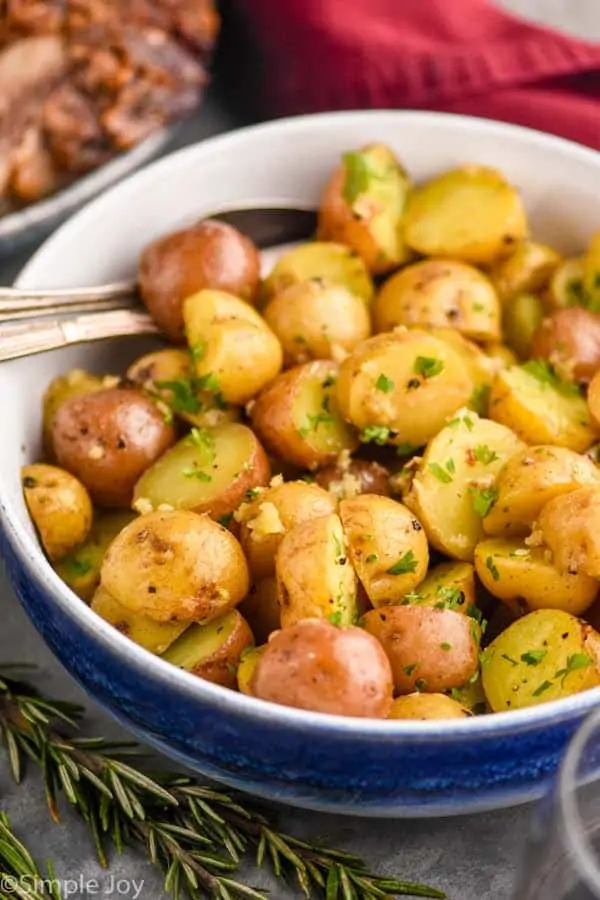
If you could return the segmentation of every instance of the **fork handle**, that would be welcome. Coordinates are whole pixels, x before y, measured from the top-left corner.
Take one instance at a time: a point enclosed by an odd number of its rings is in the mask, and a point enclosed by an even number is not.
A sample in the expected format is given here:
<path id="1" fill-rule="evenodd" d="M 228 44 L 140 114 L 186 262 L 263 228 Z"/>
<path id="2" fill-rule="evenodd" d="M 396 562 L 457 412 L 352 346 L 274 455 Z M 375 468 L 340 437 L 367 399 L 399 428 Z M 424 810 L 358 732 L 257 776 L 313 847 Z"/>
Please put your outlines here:
<path id="1" fill-rule="evenodd" d="M 11 325 L 0 327 L 0 362 L 32 355 L 76 344 L 116 337 L 157 334 L 159 330 L 151 318 L 146 313 L 129 310 L 118 310 L 85 315 L 73 318 L 28 324 L 19 326 Z"/>
<path id="2" fill-rule="evenodd" d="M 135 295 L 137 288 L 135 280 L 126 280 L 103 285 L 81 288 L 59 289 L 27 289 L 11 287 L 0 287 L 0 300 L 25 302 L 43 300 L 47 298 L 65 301 L 89 301 L 97 299 L 102 299 L 106 300 Z"/>

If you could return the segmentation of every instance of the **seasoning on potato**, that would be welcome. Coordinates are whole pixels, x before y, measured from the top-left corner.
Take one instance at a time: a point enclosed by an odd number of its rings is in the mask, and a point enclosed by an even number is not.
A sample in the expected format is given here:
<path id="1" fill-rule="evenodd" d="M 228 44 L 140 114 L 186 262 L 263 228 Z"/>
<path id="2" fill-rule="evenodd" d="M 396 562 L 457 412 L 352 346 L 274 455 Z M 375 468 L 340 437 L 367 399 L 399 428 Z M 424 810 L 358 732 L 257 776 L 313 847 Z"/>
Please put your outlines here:
<path id="1" fill-rule="evenodd" d="M 242 654 L 254 645 L 254 639 L 248 624 L 238 610 L 231 610 L 206 624 L 191 624 L 176 641 L 172 643 L 163 655 L 163 659 L 184 670 L 202 679 L 233 689 L 237 684 L 237 670 Z"/>
<path id="2" fill-rule="evenodd" d="M 377 462 L 363 459 L 351 459 L 349 455 L 340 454 L 338 461 L 334 464 L 320 469 L 314 477 L 317 484 L 327 490 L 338 500 L 352 497 L 361 494 L 376 494 L 384 496 L 390 496 L 390 472 L 383 466 Z"/>
<path id="3" fill-rule="evenodd" d="M 540 539 L 551 551 L 555 565 L 560 571 L 575 574 L 580 572 L 596 579 L 600 579 L 600 483 L 582 486 L 571 492 L 554 497 L 542 509 L 536 523 L 534 534 L 539 534 Z"/>
<path id="4" fill-rule="evenodd" d="M 43 464 L 35 464 L 22 467 L 21 478 L 25 502 L 46 553 L 51 560 L 58 561 L 86 539 L 92 525 L 93 514 L 92 505 L 88 492 L 82 483 L 70 473 L 57 467 Z"/>
<path id="5" fill-rule="evenodd" d="M 443 609 L 449 609 L 468 614 L 472 614 L 476 607 L 476 591 L 473 565 L 465 562 L 447 562 L 438 564 L 430 568 L 425 579 L 421 581 L 416 589 L 406 593 L 401 602 L 404 605 L 412 604 Z"/>
<path id="6" fill-rule="evenodd" d="M 327 283 L 340 285 L 367 302 L 371 301 L 374 291 L 373 283 L 365 264 L 356 251 L 340 243 L 326 241 L 316 241 L 299 245 L 282 255 L 277 261 L 262 285 L 261 293 L 264 304 L 289 286 L 317 278 Z"/>
<path id="7" fill-rule="evenodd" d="M 557 311 L 543 319 L 531 342 L 531 356 L 535 359 L 546 360 L 553 365 L 559 375 L 565 379 L 588 383 L 600 368 L 600 314 L 578 306 Z"/>
<path id="8" fill-rule="evenodd" d="M 543 294 L 545 304 L 550 312 L 570 307 L 586 306 L 586 299 L 584 287 L 584 257 L 572 257 L 564 260 L 556 269 L 551 279 L 547 289 Z"/>
<path id="9" fill-rule="evenodd" d="M 435 719 L 458 719 L 468 717 L 471 713 L 457 701 L 442 693 L 431 694 L 416 692 L 415 693 L 397 697 L 393 702 L 389 718 L 396 719 L 430 720 Z"/>

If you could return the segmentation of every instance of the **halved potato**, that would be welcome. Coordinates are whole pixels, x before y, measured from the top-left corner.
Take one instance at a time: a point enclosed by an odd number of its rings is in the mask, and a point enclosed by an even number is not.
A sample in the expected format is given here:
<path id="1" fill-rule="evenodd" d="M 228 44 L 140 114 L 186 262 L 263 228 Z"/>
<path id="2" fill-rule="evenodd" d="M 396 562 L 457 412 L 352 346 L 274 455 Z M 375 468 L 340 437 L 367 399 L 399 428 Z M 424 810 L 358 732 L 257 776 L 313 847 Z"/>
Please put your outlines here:
<path id="1" fill-rule="evenodd" d="M 398 697 L 394 700 L 389 718 L 396 719 L 409 719 L 420 720 L 465 718 L 469 716 L 470 712 L 458 702 L 445 694 L 438 693 L 430 694 L 417 692 Z"/>
<path id="2" fill-rule="evenodd" d="M 584 257 L 573 257 L 564 260 L 555 271 L 550 281 L 548 291 L 544 293 L 544 298 L 551 311 L 576 306 L 584 306 L 586 301 L 584 284 L 585 270 Z"/>
<path id="3" fill-rule="evenodd" d="M 242 653 L 254 645 L 254 639 L 248 624 L 238 610 L 232 610 L 207 624 L 193 624 L 186 629 L 184 634 L 173 643 L 163 655 L 164 660 L 205 680 L 230 688 L 237 687 L 237 670 Z"/>
<path id="4" fill-rule="evenodd" d="M 63 558 L 87 538 L 92 525 L 93 515 L 92 503 L 86 487 L 71 473 L 59 467 L 39 463 L 25 466 L 21 468 L 21 480 L 25 502 L 44 549 L 50 560 L 57 561 Z"/>
<path id="5" fill-rule="evenodd" d="M 177 640 L 190 625 L 185 622 L 159 622 L 139 612 L 134 612 L 121 604 L 104 588 L 99 586 L 91 599 L 91 609 L 102 618 L 135 643 L 143 647 L 153 654 L 161 655 Z"/>
<path id="6" fill-rule="evenodd" d="M 345 450 L 352 452 L 358 445 L 357 435 L 340 415 L 336 390 L 339 368 L 333 361 L 315 361 L 294 368 L 278 376 L 257 398 L 250 411 L 253 427 L 267 448 L 276 456 L 295 465 L 312 469 L 335 461 L 341 452 Z"/>
<path id="7" fill-rule="evenodd" d="M 591 484 L 558 496 L 548 502 L 541 511 L 536 523 L 534 536 L 539 535 L 540 540 L 552 551 L 554 565 L 561 571 L 574 574 L 581 572 L 596 579 L 600 579 L 600 484 Z"/>
<path id="8" fill-rule="evenodd" d="M 429 606 L 442 609 L 450 609 L 467 614 L 473 611 L 476 603 L 474 568 L 472 564 L 463 562 L 447 562 L 438 564 L 430 569 L 425 579 L 419 584 L 417 589 L 407 594 L 402 600 L 403 605 L 415 604 L 421 606 Z"/>
<path id="9" fill-rule="evenodd" d="M 437 176 L 414 190 L 409 198 L 405 215 L 405 237 L 407 244 L 422 255 L 446 257 L 476 264 L 489 265 L 510 254 L 527 235 L 528 229 L 525 208 L 517 190 L 495 169 L 476 165 L 466 165 Z"/>
<path id="10" fill-rule="evenodd" d="M 526 360 L 530 358 L 533 339 L 542 323 L 544 312 L 543 303 L 539 296 L 531 293 L 520 293 L 509 300 L 506 304 L 503 311 L 503 325 L 504 339 L 509 347 L 513 349 L 519 359 Z"/>
<path id="11" fill-rule="evenodd" d="M 429 328 L 427 333 L 447 343 L 459 354 L 466 365 L 474 385 L 468 406 L 483 417 L 487 414 L 488 401 L 491 385 L 497 372 L 504 367 L 503 360 L 498 356 L 491 355 L 487 349 L 495 345 L 486 345 L 485 350 L 453 328 Z M 513 356 L 510 363 L 516 362 Z"/>
<path id="12" fill-rule="evenodd" d="M 248 623 L 258 643 L 266 643 L 270 635 L 281 627 L 281 617 L 277 581 L 273 575 L 262 579 L 254 584 L 238 608 Z"/>
<path id="13" fill-rule="evenodd" d="M 562 261 L 561 255 L 550 246 L 531 240 L 525 240 L 520 242 L 509 256 L 493 265 L 489 272 L 489 276 L 494 284 L 502 300 L 506 301 L 522 293 L 536 293 L 544 289 Z"/>
<path id="14" fill-rule="evenodd" d="M 73 549 L 70 553 L 54 565 L 55 570 L 64 582 L 82 599 L 90 601 L 100 582 L 100 573 L 103 560 L 108 547 L 123 528 L 133 520 L 135 513 L 126 511 L 106 512 L 99 511 L 95 513 L 91 529 L 85 541 Z"/>
<path id="15" fill-rule="evenodd" d="M 350 559 L 372 605 L 376 607 L 397 602 L 423 580 L 427 571 L 429 556 L 427 540 L 421 524 L 405 506 L 390 498 L 372 494 L 365 494 L 350 499 L 342 500 L 338 509 L 349 550 Z"/>
<path id="16" fill-rule="evenodd" d="M 339 284 L 366 301 L 370 301 L 374 293 L 373 283 L 364 262 L 356 251 L 341 243 L 318 241 L 314 241 L 296 247 L 282 255 L 277 261 L 271 272 L 262 285 L 261 296 L 264 303 L 283 290 L 293 284 L 317 278 L 332 284 Z"/>
<path id="17" fill-rule="evenodd" d="M 213 519 L 219 519 L 234 511 L 249 493 L 256 488 L 268 484 L 271 476 L 270 464 L 265 452 L 252 430 L 246 426 L 238 423 L 225 423 L 214 428 L 195 428 L 147 469 L 135 485 L 133 507 L 143 513 L 162 508 L 187 509 L 199 513 L 208 513 Z"/>
<path id="18" fill-rule="evenodd" d="M 341 454 L 337 462 L 320 470 L 316 473 L 315 480 L 317 484 L 326 489 L 337 501 L 363 494 L 378 494 L 384 496 L 389 496 L 391 492 L 390 483 L 390 470 L 373 460 L 350 458 L 349 454 Z"/>
<path id="19" fill-rule="evenodd" d="M 237 685 L 240 692 L 248 696 L 252 696 L 252 684 L 255 672 L 262 655 L 265 652 L 267 645 L 263 645 L 246 649 L 241 655 L 237 670 Z"/>
<path id="20" fill-rule="evenodd" d="M 276 557 L 276 574 L 281 612 L 281 626 L 285 629 L 304 619 L 314 618 L 327 619 L 338 625 L 352 625 L 357 617 L 357 586 L 356 575 L 350 562 L 342 523 L 337 515 L 331 514 L 301 523 L 286 534 L 279 545 Z"/>
<path id="21" fill-rule="evenodd" d="M 454 559 L 472 562 L 475 546 L 484 535 L 482 520 L 488 513 L 496 499 L 495 480 L 504 463 L 523 447 L 523 443 L 510 429 L 489 420 L 480 418 L 474 412 L 462 411 L 431 440 L 419 465 L 409 490 L 404 497 L 404 502 L 420 519 L 430 542 L 439 550 Z"/>
<path id="22" fill-rule="evenodd" d="M 560 609 L 578 616 L 591 606 L 598 593 L 598 584 L 594 579 L 582 573 L 571 574 L 561 570 L 552 562 L 546 549 L 541 547 L 530 547 L 518 540 L 496 538 L 482 541 L 475 549 L 475 565 L 478 577 L 489 593 L 506 603 L 510 609 L 520 614 L 538 609 Z"/>
<path id="23" fill-rule="evenodd" d="M 119 379 L 103 378 L 82 369 L 77 368 L 69 370 L 65 375 L 58 376 L 51 381 L 45 391 L 42 400 L 43 434 L 43 443 L 45 454 L 50 461 L 55 460 L 52 423 L 55 414 L 62 403 L 71 398 L 88 394 L 106 387 L 110 381 L 115 381 Z"/>
<path id="24" fill-rule="evenodd" d="M 589 308 L 596 312 L 600 312 L 600 229 L 592 236 L 583 259 L 583 286 L 585 295 Z"/>

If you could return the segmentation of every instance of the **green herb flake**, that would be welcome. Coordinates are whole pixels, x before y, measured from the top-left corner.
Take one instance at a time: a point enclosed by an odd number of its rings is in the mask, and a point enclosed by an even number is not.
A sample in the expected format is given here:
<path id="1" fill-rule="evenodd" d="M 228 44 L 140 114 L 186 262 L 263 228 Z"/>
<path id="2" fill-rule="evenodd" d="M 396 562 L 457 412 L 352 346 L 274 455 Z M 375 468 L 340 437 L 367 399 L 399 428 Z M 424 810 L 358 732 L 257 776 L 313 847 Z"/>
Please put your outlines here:
<path id="1" fill-rule="evenodd" d="M 210 431 L 206 428 L 193 427 L 189 432 L 188 439 L 193 445 L 200 449 L 208 451 L 211 456 L 211 460 L 214 459 L 215 451 L 215 445 L 214 438 Z"/>
<path id="2" fill-rule="evenodd" d="M 365 562 L 368 564 L 371 563 L 378 561 L 378 555 L 373 553 L 374 554 L 369 554 L 366 558 Z"/>
<path id="3" fill-rule="evenodd" d="M 373 425 L 367 427 L 361 431 L 360 436 L 359 436 L 362 443 L 374 443 L 380 446 L 384 446 L 389 441 L 391 434 L 390 428 L 383 426 Z"/>
<path id="4" fill-rule="evenodd" d="M 201 482 L 205 482 L 207 483 L 212 481 L 212 476 L 205 472 L 201 469 L 196 467 L 187 467 L 182 470 L 183 477 L 190 479 L 195 479 Z"/>
<path id="5" fill-rule="evenodd" d="M 536 666 L 540 664 L 547 654 L 547 650 L 530 650 L 521 655 L 520 659 L 528 665 L 531 666 Z"/>
<path id="6" fill-rule="evenodd" d="M 449 651 L 453 648 L 451 644 L 447 642 L 444 642 L 440 644 L 440 648 L 445 651 Z"/>
<path id="7" fill-rule="evenodd" d="M 416 559 L 412 550 L 408 550 L 396 563 L 386 570 L 389 575 L 400 575 L 409 573 L 413 573 L 416 571 L 418 564 L 418 560 Z"/>
<path id="8" fill-rule="evenodd" d="M 329 373 L 326 377 L 322 384 L 323 389 L 329 388 L 335 386 L 337 379 L 335 373 Z"/>
<path id="9" fill-rule="evenodd" d="M 189 352 L 194 362 L 198 362 L 204 357 L 206 350 L 206 341 L 200 340 L 196 344 L 189 346 Z"/>
<path id="10" fill-rule="evenodd" d="M 498 455 L 486 444 L 478 444 L 473 450 L 473 454 L 476 460 L 482 464 L 487 465 L 499 459 Z"/>
<path id="11" fill-rule="evenodd" d="M 500 574 L 496 566 L 492 557 L 488 556 L 486 559 L 486 567 L 492 576 L 493 580 L 496 581 L 500 580 Z"/>
<path id="12" fill-rule="evenodd" d="M 343 154 L 342 159 L 345 169 L 345 178 L 342 190 L 342 196 L 350 206 L 363 194 L 368 191 L 372 180 L 381 180 L 381 175 L 376 171 L 367 155 L 360 152 L 353 151 Z"/>
<path id="13" fill-rule="evenodd" d="M 82 576 L 91 571 L 92 565 L 87 561 L 80 559 L 77 557 L 73 557 L 64 561 L 64 566 L 68 574 L 74 577 Z"/>
<path id="14" fill-rule="evenodd" d="M 518 662 L 514 659 L 508 655 L 503 653 L 500 657 L 510 663 L 513 667 L 518 665 Z"/>
<path id="15" fill-rule="evenodd" d="M 405 674 L 409 677 L 411 676 L 418 666 L 418 663 L 413 663 L 402 667 Z"/>
<path id="16" fill-rule="evenodd" d="M 552 682 L 545 680 L 538 687 L 532 694 L 533 697 L 538 697 L 552 687 Z"/>
<path id="17" fill-rule="evenodd" d="M 413 370 L 416 374 L 426 379 L 431 378 L 441 373 L 444 368 L 444 363 L 439 359 L 432 357 L 417 356 L 414 363 Z"/>
<path id="18" fill-rule="evenodd" d="M 262 488 L 258 487 L 253 487 L 246 490 L 244 497 L 245 501 L 249 502 L 259 496 L 262 492 Z"/>
<path id="19" fill-rule="evenodd" d="M 569 674 L 580 669 L 589 667 L 592 663 L 591 657 L 586 653 L 576 653 L 570 655 L 567 659 L 566 665 L 555 673 L 555 678 L 562 678 L 562 684 Z"/>
<path id="20" fill-rule="evenodd" d="M 233 518 L 233 512 L 232 512 L 219 516 L 218 521 L 222 526 L 227 528 L 230 524 Z"/>
<path id="21" fill-rule="evenodd" d="M 473 410 L 480 415 L 485 415 L 488 407 L 490 390 L 490 386 L 483 384 L 475 387 L 472 392 L 467 405 Z"/>
<path id="22" fill-rule="evenodd" d="M 394 387 L 394 382 L 383 373 L 379 375 L 379 376 L 375 384 L 376 389 L 384 393 L 389 393 L 393 391 Z"/>
<path id="23" fill-rule="evenodd" d="M 523 364 L 521 368 L 537 380 L 540 384 L 551 387 L 563 394 L 569 396 L 581 396 L 580 386 L 572 382 L 565 381 L 558 376 L 552 364 L 547 361 L 538 359 L 533 359 Z"/>
<path id="24" fill-rule="evenodd" d="M 438 603 L 434 604 L 439 608 L 456 609 L 464 604 L 464 594 L 460 589 L 456 588 L 440 586 L 436 589 L 436 597 L 440 598 Z"/>
<path id="25" fill-rule="evenodd" d="M 497 500 L 498 494 L 496 488 L 489 488 L 479 489 L 470 487 L 469 492 L 472 496 L 472 500 L 473 508 L 477 515 L 483 518 L 488 515 Z"/>
<path id="26" fill-rule="evenodd" d="M 446 469 L 448 473 L 454 474 L 456 470 L 456 468 L 454 460 L 450 458 L 446 461 L 445 466 Z"/>
<path id="27" fill-rule="evenodd" d="M 328 621 L 333 625 L 337 627 L 341 626 L 342 622 L 342 612 L 338 611 L 333 613 L 328 616 Z"/>
<path id="28" fill-rule="evenodd" d="M 172 395 L 167 401 L 175 412 L 193 414 L 202 412 L 203 406 L 195 391 L 193 379 L 180 379 L 175 381 L 157 381 L 155 384 L 156 388 L 167 391 Z"/>
<path id="29" fill-rule="evenodd" d="M 443 483 L 448 484 L 452 482 L 453 478 L 452 474 L 447 471 L 439 464 L 434 462 L 428 464 L 428 469 L 437 480 Z"/>

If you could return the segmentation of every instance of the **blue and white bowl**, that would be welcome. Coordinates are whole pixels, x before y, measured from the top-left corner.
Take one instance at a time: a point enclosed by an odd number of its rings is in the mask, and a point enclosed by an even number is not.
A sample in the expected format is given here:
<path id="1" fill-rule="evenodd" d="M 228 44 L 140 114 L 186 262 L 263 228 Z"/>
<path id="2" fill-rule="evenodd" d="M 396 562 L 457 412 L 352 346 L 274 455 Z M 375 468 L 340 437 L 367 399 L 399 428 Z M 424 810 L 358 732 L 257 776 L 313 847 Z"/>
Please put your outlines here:
<path id="1" fill-rule="evenodd" d="M 100 619 L 61 582 L 41 552 L 23 502 L 19 474 L 21 465 L 40 456 L 40 399 L 49 380 L 74 365 L 106 372 L 118 370 L 148 345 L 129 339 L 73 348 L 0 365 L 0 394 L 4 411 L 0 449 L 0 515 L 3 551 L 11 581 L 27 612 L 58 658 L 89 694 L 136 734 L 169 756 L 227 784 L 258 795 L 314 809 L 373 816 L 430 816 L 456 814 L 513 804 L 539 796 L 578 722 L 600 703 L 600 689 L 526 710 L 464 720 L 438 721 L 372 721 L 320 715 L 265 703 L 194 678 L 139 648 Z M 24 287 L 67 287 L 111 281 L 133 275 L 139 251 L 151 240 L 225 204 L 287 200 L 316 204 L 324 181 L 343 151 L 370 141 L 388 142 L 418 180 L 467 161 L 499 167 L 522 190 L 536 235 L 569 253 L 579 252 L 593 230 L 600 227 L 600 155 L 577 145 L 521 128 L 458 116 L 408 112 L 358 112 L 304 117 L 250 128 L 185 149 L 147 168 L 105 193 L 71 219 L 34 256 L 17 282 Z"/>

